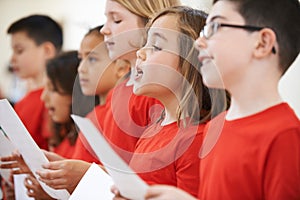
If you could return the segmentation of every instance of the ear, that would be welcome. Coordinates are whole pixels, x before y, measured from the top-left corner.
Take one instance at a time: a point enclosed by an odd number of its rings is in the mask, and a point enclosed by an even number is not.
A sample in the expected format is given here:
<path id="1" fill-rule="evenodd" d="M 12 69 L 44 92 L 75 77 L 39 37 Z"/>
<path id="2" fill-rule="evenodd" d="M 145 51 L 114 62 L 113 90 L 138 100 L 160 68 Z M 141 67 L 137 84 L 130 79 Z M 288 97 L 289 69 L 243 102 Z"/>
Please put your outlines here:
<path id="1" fill-rule="evenodd" d="M 56 49 L 54 45 L 50 42 L 45 42 L 41 45 L 43 45 L 43 49 L 45 54 L 45 56 L 47 59 L 51 59 L 51 58 L 55 57 L 56 53 Z"/>
<path id="2" fill-rule="evenodd" d="M 276 35 L 274 31 L 268 28 L 263 28 L 259 33 L 258 40 L 255 47 L 255 51 L 254 55 L 258 58 L 261 58 L 266 56 L 267 55 L 272 54 L 276 45 Z"/>
<path id="3" fill-rule="evenodd" d="M 129 62 L 125 60 L 124 60 L 119 59 L 115 61 L 115 72 L 117 79 L 119 79 L 126 75 L 130 70 L 131 67 L 130 62 Z"/>

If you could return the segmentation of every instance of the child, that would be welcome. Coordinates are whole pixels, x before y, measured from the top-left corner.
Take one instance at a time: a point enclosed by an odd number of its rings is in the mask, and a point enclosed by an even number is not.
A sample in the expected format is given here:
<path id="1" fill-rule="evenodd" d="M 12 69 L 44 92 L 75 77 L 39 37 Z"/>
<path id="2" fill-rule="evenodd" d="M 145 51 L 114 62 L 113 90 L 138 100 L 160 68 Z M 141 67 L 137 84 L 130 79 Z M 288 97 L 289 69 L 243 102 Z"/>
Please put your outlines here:
<path id="1" fill-rule="evenodd" d="M 77 69 L 79 65 L 78 53 L 75 51 L 68 51 L 60 54 L 54 58 L 48 61 L 46 70 L 47 74 L 47 78 L 46 85 L 40 98 L 44 101 L 46 107 L 53 122 L 54 136 L 50 140 L 50 147 L 52 147 L 50 150 L 58 154 L 63 157 L 67 158 L 71 158 L 73 153 L 76 140 L 78 135 L 73 121 L 70 117 L 72 109 L 72 99 L 73 87 L 77 74 Z"/>
<path id="2" fill-rule="evenodd" d="M 54 131 L 54 135 L 49 139 L 50 143 L 50 150 L 65 158 L 71 158 L 72 155 L 75 148 L 75 144 L 78 135 L 73 121 L 70 117 L 72 109 L 72 99 L 73 87 L 77 74 L 77 70 L 79 63 L 78 55 L 76 51 L 71 51 L 62 53 L 49 60 L 46 65 L 46 75 L 47 73 L 46 83 L 41 98 L 44 102 L 50 116 Z M 24 185 L 28 188 L 28 196 L 33 197 L 41 197 L 41 195 L 48 197 L 48 196 L 41 188 L 33 176 L 29 175 L 28 176 Z M 31 173 L 28 168 L 27 172 L 22 171 L 22 173 Z M 29 184 L 28 180 L 33 183 L 35 184 Z"/>
<path id="3" fill-rule="evenodd" d="M 49 131 L 47 111 L 43 103 L 40 98 L 44 86 L 45 72 L 45 67 L 47 59 L 53 58 L 61 49 L 62 45 L 62 29 L 54 20 L 47 16 L 41 15 L 31 15 L 14 22 L 8 29 L 7 33 L 11 35 L 11 45 L 13 50 L 13 54 L 11 58 L 11 65 L 14 71 L 20 78 L 28 80 L 31 84 L 28 92 L 23 99 L 16 103 L 14 107 L 16 112 L 33 138 L 40 148 L 44 149 L 48 149 L 47 138 L 51 136 Z"/>
<path id="4" fill-rule="evenodd" d="M 107 109 L 106 108 L 107 97 L 108 93 L 129 70 L 129 64 L 125 61 L 121 60 L 117 60 L 112 62 L 108 55 L 107 49 L 103 42 L 104 38 L 100 31 L 103 26 L 99 26 L 90 30 L 86 35 L 82 41 L 79 56 L 82 60 L 82 61 L 78 70 L 79 74 L 80 83 L 82 90 L 85 95 L 91 96 L 96 94 L 99 99 L 99 105 L 94 108 L 93 112 L 89 113 L 87 117 L 93 121 L 93 122 L 101 132 L 103 128 L 104 118 L 106 114 Z M 73 159 L 78 159 L 87 161 L 91 163 L 94 162 L 99 163 L 97 156 L 93 152 L 91 148 L 85 140 L 85 138 L 80 134 L 79 136 L 81 140 L 78 141 L 76 147 L 75 151 L 73 155 Z"/>
<path id="5" fill-rule="evenodd" d="M 103 42 L 104 37 L 99 31 L 102 26 L 100 26 L 90 30 L 83 39 L 80 47 L 79 58 L 82 59 L 81 63 L 78 69 L 80 83 L 82 91 L 85 95 L 98 95 L 100 102 L 87 116 L 100 130 L 102 130 L 103 122 L 106 112 L 107 94 L 117 83 L 124 75 L 128 73 L 130 66 L 126 61 L 118 60 L 113 62 L 109 57 L 105 44 Z M 50 164 L 44 167 L 52 170 L 43 171 L 39 173 L 43 181 L 50 186 L 54 188 L 62 188 L 67 189 L 71 192 L 74 190 L 81 178 L 89 167 L 92 162 L 100 163 L 99 161 L 82 135 L 79 133 L 79 140 L 77 140 L 75 149 L 72 156 L 72 160 L 61 160 L 50 162 Z M 47 179 L 51 175 L 51 180 Z"/>
<path id="6" fill-rule="evenodd" d="M 295 114 L 288 104 L 284 103 L 279 95 L 277 86 L 281 77 L 298 55 L 300 50 L 300 6 L 298 0 L 267 0 L 263 1 L 257 0 L 245 1 L 221 0 L 215 0 L 214 4 L 201 37 L 195 42 L 200 51 L 199 60 L 203 64 L 201 71 L 205 84 L 212 87 L 225 88 L 232 94 L 232 103 L 228 111 L 217 116 L 210 124 L 201 154 L 199 199 L 228 199 L 233 200 L 238 199 L 277 200 L 283 200 L 300 199 L 300 124 Z M 149 189 L 146 199 L 194 199 L 185 193 L 166 186 L 157 186 Z M 275 16 L 274 13 L 281 13 Z"/>
<path id="7" fill-rule="evenodd" d="M 162 109 L 160 103 L 155 99 L 143 96 L 137 96 L 133 94 L 133 87 L 134 73 L 131 73 L 130 77 L 116 87 L 112 91 L 109 95 L 110 103 L 104 123 L 103 134 L 113 147 L 116 152 L 128 163 L 129 163 L 137 141 L 143 132 L 156 116 L 160 115 Z M 136 61 L 136 51 L 144 44 L 144 39 L 143 30 L 148 20 L 157 12 L 168 7 L 181 4 L 178 0 L 163 0 L 159 1 L 147 0 L 134 0 L 130 1 L 114 0 L 107 0 L 106 3 L 105 13 L 107 20 L 101 32 L 105 37 L 105 41 L 109 52 L 109 56 L 113 59 L 119 58 L 130 61 L 132 72 Z"/>
<path id="8" fill-rule="evenodd" d="M 211 117 L 211 100 L 209 96 L 208 88 L 203 85 L 201 74 L 199 73 L 200 65 L 197 61 L 197 53 L 194 47 L 194 41 L 198 36 L 205 23 L 207 15 L 203 12 L 187 7 L 182 6 L 167 9 L 157 14 L 149 24 L 147 44 L 137 52 L 137 64 L 135 68 L 134 93 L 138 95 L 146 95 L 158 99 L 164 105 L 164 113 L 158 121 L 145 130 L 137 144 L 134 154 L 130 162 L 130 167 L 139 174 L 140 177 L 149 184 L 166 184 L 175 186 L 182 189 L 196 197 L 198 192 L 199 178 L 194 175 L 199 173 L 199 168 L 200 160 L 198 155 L 202 142 L 203 133 L 205 122 Z"/>
<path id="9" fill-rule="evenodd" d="M 175 186 L 184 190 L 194 196 L 198 193 L 199 178 L 194 176 L 199 172 L 200 159 L 198 155 L 202 142 L 203 133 L 205 122 L 212 116 L 212 109 L 211 100 L 209 96 L 208 88 L 203 85 L 201 76 L 199 72 L 200 65 L 197 61 L 197 54 L 193 44 L 204 24 L 207 15 L 200 11 L 187 7 L 182 6 L 167 9 L 157 14 L 153 19 L 149 25 L 148 37 L 146 45 L 137 53 L 138 57 L 136 68 L 134 87 L 134 93 L 139 95 L 143 94 L 149 96 L 159 99 L 165 107 L 165 112 L 157 122 L 149 127 L 142 135 L 136 146 L 134 154 L 130 162 L 130 166 L 149 184 L 166 184 Z M 223 95 L 225 98 L 225 93 L 223 90 Z M 225 101 L 223 107 L 226 108 Z"/>
<path id="10" fill-rule="evenodd" d="M 50 150 L 65 158 L 71 158 L 74 150 L 78 134 L 73 121 L 70 116 L 72 109 L 72 99 L 73 87 L 77 74 L 77 70 L 79 63 L 78 55 L 77 51 L 68 51 L 60 54 L 47 62 L 47 66 L 46 70 L 47 74 L 47 81 L 41 97 L 44 102 L 53 123 L 54 132 L 54 136 L 50 138 Z M 53 199 L 43 191 L 39 184 L 32 175 L 28 175 L 24 184 L 26 187 L 28 196 L 34 198 Z"/>

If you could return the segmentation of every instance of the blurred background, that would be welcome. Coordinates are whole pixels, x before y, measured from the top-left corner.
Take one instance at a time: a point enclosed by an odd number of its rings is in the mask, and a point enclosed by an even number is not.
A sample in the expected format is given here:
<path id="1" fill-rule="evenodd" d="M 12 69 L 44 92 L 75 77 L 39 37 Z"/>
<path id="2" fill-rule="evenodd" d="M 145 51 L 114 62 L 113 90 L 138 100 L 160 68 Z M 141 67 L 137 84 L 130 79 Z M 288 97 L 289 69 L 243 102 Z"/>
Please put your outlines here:
<path id="1" fill-rule="evenodd" d="M 8 98 L 12 101 L 17 101 L 24 93 L 24 85 L 21 80 L 18 80 L 8 69 L 10 56 L 12 52 L 10 45 L 10 39 L 6 32 L 9 25 L 20 18 L 33 14 L 47 14 L 62 25 L 64 33 L 64 41 L 63 50 L 77 50 L 79 47 L 81 39 L 88 30 L 90 28 L 105 22 L 104 10 L 105 0 L 0 0 L 0 11 L 1 15 L 0 20 L 0 91 L 0 98 Z M 297 60 L 282 79 L 279 88 L 280 92 L 285 100 L 289 102 L 296 112 L 299 118 L 300 116 L 300 78 L 298 78 L 300 74 L 300 57 L 298 56 Z M 183 4 L 209 12 L 211 3 L 211 0 L 181 0 Z"/>

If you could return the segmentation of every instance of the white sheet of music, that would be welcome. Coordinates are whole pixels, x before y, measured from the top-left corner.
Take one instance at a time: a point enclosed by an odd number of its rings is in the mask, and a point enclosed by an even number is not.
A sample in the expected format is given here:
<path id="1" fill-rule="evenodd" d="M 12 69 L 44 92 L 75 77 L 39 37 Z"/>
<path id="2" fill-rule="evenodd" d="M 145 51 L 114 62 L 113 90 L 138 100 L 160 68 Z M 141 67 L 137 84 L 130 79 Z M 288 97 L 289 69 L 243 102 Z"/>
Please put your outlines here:
<path id="1" fill-rule="evenodd" d="M 113 199 L 114 195 L 111 191 L 111 186 L 113 185 L 113 181 L 111 177 L 98 166 L 97 164 L 93 163 L 85 174 L 82 178 L 72 194 L 69 200 L 77 200 L 81 199 L 96 200 L 109 200 Z"/>
<path id="2" fill-rule="evenodd" d="M 3 130 L 6 134 L 9 139 L 18 150 L 18 152 L 22 155 L 24 160 L 34 175 L 38 178 L 35 172 L 42 169 L 42 165 L 49 162 L 41 150 L 32 138 L 31 136 L 12 107 L 6 99 L 2 99 L 0 102 L 0 125 Z M 40 183 L 43 188 L 51 197 L 62 200 L 66 200 L 69 199 L 70 195 L 67 190 L 56 190 L 48 186 L 40 181 Z"/>

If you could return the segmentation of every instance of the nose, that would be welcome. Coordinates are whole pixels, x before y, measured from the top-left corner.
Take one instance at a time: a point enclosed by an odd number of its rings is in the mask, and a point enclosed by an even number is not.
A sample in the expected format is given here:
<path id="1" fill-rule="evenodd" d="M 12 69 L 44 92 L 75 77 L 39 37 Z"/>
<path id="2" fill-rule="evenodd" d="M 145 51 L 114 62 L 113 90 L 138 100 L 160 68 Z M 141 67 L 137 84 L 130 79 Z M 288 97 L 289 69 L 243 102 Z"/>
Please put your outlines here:
<path id="1" fill-rule="evenodd" d="M 110 35 L 111 33 L 110 29 L 109 28 L 107 23 L 106 22 L 100 30 L 100 33 L 103 35 Z"/>
<path id="2" fill-rule="evenodd" d="M 84 65 L 85 61 L 86 60 L 82 59 L 79 65 L 77 71 L 79 72 L 77 73 L 82 73 L 86 71 L 85 68 L 87 67 L 84 66 L 85 64 Z"/>
<path id="3" fill-rule="evenodd" d="M 207 45 L 206 44 L 205 38 L 200 36 L 196 39 L 196 40 L 194 44 L 195 48 L 199 51 L 201 50 L 199 49 L 205 49 Z"/>
<path id="4" fill-rule="evenodd" d="M 16 57 L 14 52 L 11 56 L 10 61 L 10 66 L 13 66 L 16 61 Z"/>
<path id="5" fill-rule="evenodd" d="M 138 50 L 136 54 L 138 59 L 142 60 L 142 61 L 146 60 L 146 53 L 144 48 L 142 48 Z"/>

